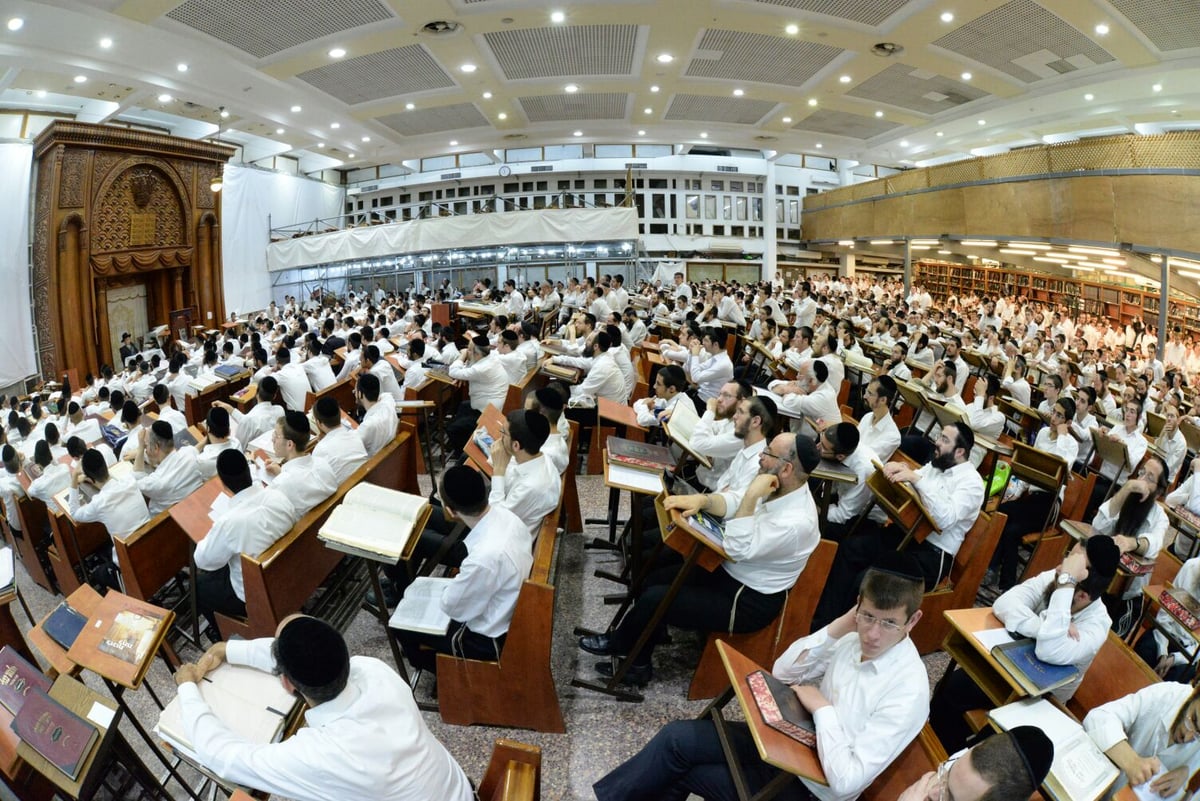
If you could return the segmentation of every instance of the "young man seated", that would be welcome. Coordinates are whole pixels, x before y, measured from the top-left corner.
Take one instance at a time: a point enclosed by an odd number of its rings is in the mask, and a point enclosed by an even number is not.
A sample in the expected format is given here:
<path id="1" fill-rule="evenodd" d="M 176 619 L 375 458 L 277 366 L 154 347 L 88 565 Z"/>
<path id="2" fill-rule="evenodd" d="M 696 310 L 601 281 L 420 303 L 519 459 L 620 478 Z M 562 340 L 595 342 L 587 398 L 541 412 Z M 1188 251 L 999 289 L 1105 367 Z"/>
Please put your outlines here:
<path id="1" fill-rule="evenodd" d="M 791 685 L 801 703 L 813 715 L 817 740 L 817 753 L 829 786 L 802 779 L 790 781 L 776 797 L 790 801 L 852 801 L 890 764 L 922 729 L 929 709 L 929 684 L 924 665 L 908 634 L 921 618 L 920 606 L 924 589 L 921 573 L 911 557 L 892 553 L 865 574 L 857 604 L 824 629 L 794 642 L 773 665 L 772 674 Z M 684 801 L 690 792 L 710 800 L 738 799 L 719 736 L 711 719 L 675 721 L 664 727 L 642 751 L 597 782 L 593 788 L 599 801 Z M 731 744 L 742 765 L 749 791 L 754 793 L 775 779 L 781 771 L 761 761 L 747 725 L 731 723 L 728 728 Z"/>
<path id="2" fill-rule="evenodd" d="M 1036 657 L 1050 664 L 1078 667 L 1080 678 L 1053 691 L 1054 697 L 1064 703 L 1071 698 L 1092 661 L 1106 640 L 1111 621 L 1101 597 L 1117 570 L 1120 552 L 1112 537 L 1094 534 L 1086 543 L 1077 544 L 1059 567 L 1044 572 L 1010 589 L 997 599 L 992 611 L 1011 633 L 1036 640 Z M 964 671 L 956 669 L 940 682 L 930 718 L 931 725 L 949 752 L 964 748 L 972 732 L 964 719 L 964 712 L 993 706 L 989 698 Z"/>
<path id="3" fill-rule="evenodd" d="M 1034 726 L 1019 726 L 1005 732 L 996 733 L 964 753 L 954 755 L 905 790 L 896 801 L 1010 801 L 1029 798 L 1044 780 L 1053 762 L 1054 744 L 1042 730 Z"/>

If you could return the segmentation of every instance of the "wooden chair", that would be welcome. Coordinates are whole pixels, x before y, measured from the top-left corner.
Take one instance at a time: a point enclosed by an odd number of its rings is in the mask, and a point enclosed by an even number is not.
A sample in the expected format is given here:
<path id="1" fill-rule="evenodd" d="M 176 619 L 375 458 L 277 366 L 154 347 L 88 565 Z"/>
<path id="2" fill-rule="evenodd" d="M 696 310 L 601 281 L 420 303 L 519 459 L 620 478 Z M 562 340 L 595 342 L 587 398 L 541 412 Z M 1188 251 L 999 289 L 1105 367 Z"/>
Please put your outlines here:
<path id="1" fill-rule="evenodd" d="M 944 615 L 946 610 L 972 607 L 987 569 L 991 556 L 995 549 L 1007 519 L 1005 514 L 980 512 L 955 556 L 949 578 L 930 591 L 926 592 L 921 607 L 923 614 L 922 620 L 913 630 L 911 636 L 920 654 L 925 655 L 939 650 L 950 626 Z"/>
<path id="2" fill-rule="evenodd" d="M 541 753 L 540 747 L 502 738 L 496 741 L 489 764 L 479 784 L 478 796 L 481 801 L 540 801 Z"/>
<path id="3" fill-rule="evenodd" d="M 795 640 L 808 632 L 797 633 L 793 630 L 801 623 L 806 628 L 810 623 L 837 549 L 837 543 L 831 540 L 821 539 L 787 597 L 781 611 L 771 623 L 759 631 L 742 633 L 714 632 L 709 634 L 699 662 L 693 676 L 688 694 L 689 700 L 713 698 L 728 686 L 728 677 L 716 648 L 716 642 L 721 639 L 758 664 L 769 665 Z M 788 638 L 784 639 L 786 627 Z"/>
<path id="4" fill-rule="evenodd" d="M 1022 576 L 1023 580 L 1055 567 L 1060 563 L 1073 539 L 1055 527 L 1042 532 L 1036 532 L 1026 535 L 1023 539 L 1024 544 L 1032 546 L 1032 551 Z M 1086 478 L 1072 471 L 1068 479 L 1063 501 L 1060 508 L 1060 520 L 1077 520 L 1083 516 L 1096 481 L 1096 473 L 1090 473 Z"/>
<path id="5" fill-rule="evenodd" d="M 565 532 L 583 532 L 584 526 L 577 483 L 579 433 L 579 423 L 575 421 L 569 421 L 568 454 L 568 463 L 564 475 L 561 523 Z"/>
<path id="6" fill-rule="evenodd" d="M 1066 704 L 1067 710 L 1078 720 L 1082 720 L 1090 710 L 1160 681 L 1154 670 L 1132 651 L 1115 632 L 1109 631 L 1105 642 L 1090 665 L 1075 693 Z"/>
<path id="7" fill-rule="evenodd" d="M 353 411 L 356 405 L 354 397 L 354 388 L 356 381 L 355 377 L 351 376 L 334 383 L 317 393 L 311 392 L 306 393 L 304 404 L 304 411 L 309 412 L 319 399 L 328 396 L 333 396 L 338 403 L 339 408 L 348 411 Z"/>
<path id="8" fill-rule="evenodd" d="M 894 801 L 906 789 L 927 773 L 935 770 L 948 758 L 945 749 L 927 721 L 918 735 L 900 754 L 864 791 L 860 797 L 864 801 Z"/>
<path id="9" fill-rule="evenodd" d="M 471 660 L 438 653 L 437 668 L 439 710 L 444 722 L 456 725 L 484 724 L 564 734 L 565 726 L 551 668 L 551 652 L 555 590 L 551 583 L 557 534 L 557 516 L 552 514 L 546 517 L 538 534 L 530 577 L 523 583 L 499 661 Z"/>
<path id="10" fill-rule="evenodd" d="M 502 411 L 506 416 L 509 412 L 523 408 L 525 396 L 535 376 L 539 374 L 540 367 L 536 365 L 526 373 L 520 381 L 514 384 L 510 384 L 502 407 Z"/>
<path id="11" fill-rule="evenodd" d="M 53 594 L 57 592 L 56 579 L 52 570 L 48 573 L 37 552 L 35 541 L 41 538 L 45 527 L 48 523 L 48 512 L 45 504 L 38 500 L 24 496 L 18 500 L 18 515 L 21 520 L 21 535 L 13 531 L 11 539 L 17 554 L 30 577 L 40 586 Z"/>

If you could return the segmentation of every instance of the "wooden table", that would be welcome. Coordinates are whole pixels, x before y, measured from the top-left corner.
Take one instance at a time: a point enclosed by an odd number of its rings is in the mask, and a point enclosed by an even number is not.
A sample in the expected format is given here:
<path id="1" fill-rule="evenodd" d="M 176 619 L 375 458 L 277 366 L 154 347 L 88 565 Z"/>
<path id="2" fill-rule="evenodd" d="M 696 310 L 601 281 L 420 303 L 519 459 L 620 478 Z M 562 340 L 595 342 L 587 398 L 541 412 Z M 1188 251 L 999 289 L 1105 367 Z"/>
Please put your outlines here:
<path id="1" fill-rule="evenodd" d="M 28 632 L 28 641 L 44 658 L 50 665 L 52 675 L 76 675 L 81 667 L 67 656 L 67 649 L 63 648 L 44 631 L 44 624 L 48 615 Z M 89 584 L 83 584 L 65 599 L 70 606 L 84 616 L 90 618 L 103 599 Z"/>
<path id="2" fill-rule="evenodd" d="M 97 763 L 103 761 L 101 757 L 110 749 L 120 721 L 120 712 L 107 700 L 74 678 L 60 674 L 47 694 L 68 709 L 97 727 L 99 735 L 84 763 L 77 778 L 73 780 L 29 745 L 19 742 L 16 749 L 17 755 L 71 798 L 78 798 L 86 792 L 89 796 L 102 777 L 99 771 L 92 771 Z M 101 726 L 99 722 L 88 717 L 96 705 L 114 714 L 109 726 Z"/>
<path id="3" fill-rule="evenodd" d="M 595 474 L 602 471 L 602 454 L 604 439 L 601 431 L 607 423 L 612 425 L 616 436 L 644 442 L 647 429 L 638 423 L 635 410 L 629 405 L 612 401 L 602 397 L 597 397 L 597 423 L 592 429 L 592 438 L 588 457 L 587 474 Z"/>
<path id="4" fill-rule="evenodd" d="M 994 706 L 1000 706 L 1028 695 L 972 634 L 980 631 L 1004 628 L 1003 624 L 992 612 L 991 608 L 971 608 L 973 609 L 950 610 L 943 613 L 952 627 L 941 646 L 951 660 L 938 687 L 944 682 L 956 663 L 988 697 Z"/>
<path id="5" fill-rule="evenodd" d="M 609 542 L 617 543 L 615 532 L 621 491 L 627 491 L 630 495 L 630 515 L 621 537 L 627 548 L 626 566 L 620 576 L 598 569 L 593 573 L 597 577 L 629 585 L 629 592 L 622 599 L 633 593 L 641 576 L 643 522 L 642 515 L 642 501 L 644 497 L 665 496 L 666 486 L 662 474 L 611 463 L 605 449 L 603 463 L 604 483 L 609 489 L 608 509 L 609 517 Z M 621 467 L 632 472 L 627 474 L 629 480 L 623 480 Z M 612 602 L 607 595 L 604 601 Z"/>

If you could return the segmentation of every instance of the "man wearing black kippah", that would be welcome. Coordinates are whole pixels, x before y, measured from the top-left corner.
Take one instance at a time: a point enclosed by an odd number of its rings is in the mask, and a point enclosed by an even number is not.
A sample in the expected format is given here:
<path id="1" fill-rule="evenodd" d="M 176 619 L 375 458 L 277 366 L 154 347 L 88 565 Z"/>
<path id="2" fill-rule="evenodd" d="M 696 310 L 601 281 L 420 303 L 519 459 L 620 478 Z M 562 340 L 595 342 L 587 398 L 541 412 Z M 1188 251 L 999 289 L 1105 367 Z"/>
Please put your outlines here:
<path id="1" fill-rule="evenodd" d="M 1009 731 L 996 733 L 961 755 L 955 755 L 924 776 L 902 793 L 896 801 L 1011 801 L 1029 798 L 1045 779 L 1054 758 L 1054 744 L 1042 730 L 1033 726 L 1019 726 Z"/>
<path id="2" fill-rule="evenodd" d="M 321 436 L 312 453 L 315 457 L 327 460 L 332 468 L 339 484 L 346 481 L 355 471 L 367 461 L 368 455 L 362 440 L 356 432 L 342 425 L 342 411 L 333 397 L 325 396 L 318 400 L 312 410 Z"/>
<path id="3" fill-rule="evenodd" d="M 342 635 L 325 621 L 295 614 L 281 621 L 275 637 L 217 643 L 195 664 L 183 664 L 176 673 L 183 724 L 201 764 L 228 781 L 278 796 L 307 801 L 471 801 L 475 793 L 459 765 L 427 728 L 409 688 L 391 667 L 372 657 L 350 655 Z M 198 682 L 224 662 L 277 674 L 284 688 L 303 698 L 308 705 L 303 728 L 280 743 L 262 744 L 244 740 L 213 714 L 198 689 Z"/>
<path id="4" fill-rule="evenodd" d="M 167 421 L 157 420 L 149 427 L 138 430 L 137 449 L 133 463 L 138 488 L 148 500 L 150 515 L 158 514 L 185 498 L 201 486 L 204 480 L 197 462 L 197 453 L 194 446 L 175 447 L 173 430 Z"/>

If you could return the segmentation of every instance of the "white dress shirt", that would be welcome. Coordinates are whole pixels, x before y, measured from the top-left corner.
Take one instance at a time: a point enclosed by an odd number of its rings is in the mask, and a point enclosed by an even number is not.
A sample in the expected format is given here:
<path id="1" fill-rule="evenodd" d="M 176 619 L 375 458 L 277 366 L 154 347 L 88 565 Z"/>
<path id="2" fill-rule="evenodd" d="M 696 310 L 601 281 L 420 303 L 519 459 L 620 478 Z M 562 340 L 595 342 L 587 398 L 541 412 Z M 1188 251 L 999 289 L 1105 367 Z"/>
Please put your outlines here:
<path id="1" fill-rule="evenodd" d="M 790 394 L 778 397 L 777 404 L 781 412 L 793 418 L 807 417 L 813 420 L 824 420 L 828 422 L 840 422 L 841 418 L 840 406 L 837 401 L 837 393 L 832 383 L 827 381 L 819 385 L 816 390 L 805 394 Z M 770 385 L 772 387 L 784 382 L 773 381 Z"/>
<path id="2" fill-rule="evenodd" d="M 217 475 L 216 462 L 221 452 L 228 449 L 240 450 L 240 443 L 232 437 L 228 437 L 224 442 L 211 442 L 205 445 L 204 449 L 197 452 L 196 462 L 202 478 L 205 482 Z"/>
<path id="3" fill-rule="evenodd" d="M 313 355 L 301 364 L 306 375 L 313 393 L 319 392 L 335 383 L 335 377 L 331 367 L 329 357 L 323 354 Z"/>
<path id="4" fill-rule="evenodd" d="M 890 414 L 885 414 L 882 418 L 877 420 L 873 412 L 867 412 L 858 423 L 858 428 L 860 436 L 860 444 L 865 444 L 873 450 L 880 460 L 886 463 L 900 446 L 901 436 L 898 427 Z"/>
<path id="5" fill-rule="evenodd" d="M 1128 462 L 1132 467 L 1138 465 L 1148 448 L 1148 443 L 1142 433 L 1141 425 L 1137 425 L 1131 433 L 1122 422 L 1112 428 L 1106 436 L 1114 436 L 1119 440 L 1125 443 L 1128 455 Z M 1105 461 L 1101 466 L 1100 471 L 1101 475 L 1119 484 L 1124 482 L 1130 475 L 1130 468 L 1121 468 L 1119 474 L 1117 465 Z"/>
<path id="6" fill-rule="evenodd" d="M 524 354 L 517 350 L 513 350 L 507 353 L 496 353 L 495 357 L 504 367 L 509 384 L 519 384 L 528 371 L 526 358 Z"/>
<path id="7" fill-rule="evenodd" d="M 392 395 L 386 393 L 382 393 L 375 404 L 367 410 L 359 426 L 356 430 L 368 455 L 373 456 L 395 437 L 398 426 L 398 419 L 395 409 L 395 402 Z"/>
<path id="8" fill-rule="evenodd" d="M 292 505 L 286 495 L 273 489 L 254 484 L 231 497 L 226 508 L 215 521 L 210 531 L 195 548 L 194 559 L 197 568 L 208 571 L 216 571 L 228 564 L 230 584 L 239 599 L 245 601 L 241 554 L 256 558 L 288 531 L 297 519 Z"/>
<path id="9" fill-rule="evenodd" d="M 728 516 L 732 516 L 740 504 L 748 487 L 759 472 L 759 457 L 769 444 L 765 437 L 750 445 L 745 445 L 735 454 L 727 468 L 718 479 L 715 487 L 716 493 L 724 499 Z"/>
<path id="10" fill-rule="evenodd" d="M 293 362 L 282 367 L 273 374 L 277 380 L 281 396 L 285 406 L 290 410 L 304 412 L 306 396 L 311 387 L 307 374 L 301 364 Z"/>
<path id="11" fill-rule="evenodd" d="M 618 403 L 624 403 L 627 397 L 625 393 L 625 379 L 615 362 L 613 355 L 607 351 L 596 356 L 591 367 L 581 383 L 570 387 L 571 400 L 588 398 L 594 403 L 597 398 L 603 398 Z"/>
<path id="12" fill-rule="evenodd" d="M 1187 442 L 1182 433 L 1177 429 L 1172 437 L 1167 439 L 1162 435 L 1156 440 L 1155 445 L 1163 454 L 1167 463 L 1169 479 L 1176 477 L 1179 473 L 1188 450 Z"/>
<path id="13" fill-rule="evenodd" d="M 976 397 L 967 407 L 968 423 L 975 434 L 980 434 L 994 440 L 1002 433 L 1006 420 L 1002 412 L 994 405 L 987 407 L 983 406 L 984 401 L 983 397 Z M 970 461 L 977 467 L 981 464 L 986 454 L 986 449 L 981 445 L 976 444 L 972 449 Z"/>
<path id="14" fill-rule="evenodd" d="M 171 425 L 173 434 L 177 434 L 187 429 L 188 425 L 186 417 L 183 413 L 174 408 L 168 406 L 159 408 L 157 414 L 159 419 L 165 421 Z"/>
<path id="15" fill-rule="evenodd" d="M 277 422 L 285 413 L 284 407 L 273 403 L 257 402 L 248 413 L 244 413 L 234 408 L 231 414 L 231 419 L 237 426 L 236 437 L 243 446 L 248 448 L 253 440 L 274 428 Z"/>
<path id="16" fill-rule="evenodd" d="M 197 452 L 194 446 L 186 446 L 182 448 L 173 449 L 151 472 L 137 477 L 136 482 L 139 490 L 146 496 L 152 516 L 164 511 L 185 498 L 202 485 L 204 480 L 197 461 Z"/>
<path id="17" fill-rule="evenodd" d="M 555 511 L 561 498 L 561 477 L 557 467 L 543 452 L 521 465 L 515 458 L 510 460 L 504 475 L 493 475 L 489 499 L 491 506 L 505 508 L 512 512 L 526 524 L 532 537 L 536 536 L 545 516 Z"/>
<path id="18" fill-rule="evenodd" d="M 810 792 L 822 801 L 852 801 L 882 773 L 919 733 L 929 713 L 929 679 L 923 662 L 910 638 L 906 638 L 872 660 L 863 660 L 859 635 L 855 631 L 835 640 L 828 636 L 828 627 L 793 643 L 775 662 L 771 673 L 789 685 L 819 680 L 820 693 L 832 703 L 813 713 L 817 739 L 817 750 L 829 786 L 801 780 Z"/>
<path id="19" fill-rule="evenodd" d="M 368 458 L 363 442 L 355 431 L 340 426 L 321 437 L 312 452 L 313 456 L 326 460 L 333 470 L 336 480 L 339 485 L 346 481 Z"/>
<path id="20" fill-rule="evenodd" d="M 445 589 L 441 599 L 441 607 L 453 620 L 463 623 L 473 633 L 494 638 L 507 633 L 521 587 L 532 566 L 532 538 L 525 523 L 509 510 L 499 506 L 492 506 L 465 538 L 467 553 L 458 574 Z"/>
<path id="21" fill-rule="evenodd" d="M 39 500 L 48 506 L 52 504 L 54 496 L 71 485 L 71 468 L 65 464 L 55 461 L 45 467 L 41 475 L 30 483 L 28 490 L 29 497 Z"/>
<path id="22" fill-rule="evenodd" d="M 1002 594 L 995 602 L 992 611 L 1008 630 L 1036 640 L 1035 656 L 1048 663 L 1058 665 L 1073 665 L 1079 670 L 1080 678 L 1052 692 L 1063 704 L 1072 697 L 1092 661 L 1104 643 L 1111 625 L 1111 619 L 1102 601 L 1098 598 L 1074 616 L 1070 613 L 1075 588 L 1071 586 L 1056 588 L 1046 604 L 1046 590 L 1055 582 L 1056 571 L 1051 569 L 1021 583 Z M 1078 637 L 1072 637 L 1069 630 L 1073 626 Z"/>
<path id="23" fill-rule="evenodd" d="M 492 352 L 485 357 L 469 365 L 457 360 L 449 366 L 448 373 L 452 379 L 468 382 L 469 402 L 472 409 L 482 412 L 489 403 L 501 411 L 507 395 L 509 383 L 507 371 Z"/>
<path id="24" fill-rule="evenodd" d="M 744 443 L 734 432 L 734 424 L 732 418 L 717 420 L 714 412 L 706 410 L 694 428 L 690 444 L 694 451 L 709 458 L 712 464 L 711 469 L 698 464 L 696 471 L 697 478 L 707 487 L 715 489 L 721 476 L 725 471 L 732 459 L 741 449 Z"/>
<path id="25" fill-rule="evenodd" d="M 846 523 L 861 515 L 873 498 L 866 481 L 876 471 L 875 462 L 881 461 L 876 453 L 866 444 L 860 440 L 856 449 L 843 460 L 842 466 L 853 471 L 858 479 L 854 486 L 835 482 L 833 486 L 836 491 L 837 501 L 827 508 L 826 517 L 828 521 L 836 523 Z M 875 512 L 884 513 L 876 506 L 872 511 L 872 517 L 876 517 Z"/>
<path id="26" fill-rule="evenodd" d="M 69 498 L 70 514 L 75 522 L 98 522 L 103 524 L 112 538 L 127 537 L 151 519 L 146 503 L 135 482 L 131 479 L 110 478 L 89 502 L 83 503 L 78 489 L 72 489 Z"/>
<path id="27" fill-rule="evenodd" d="M 337 489 L 338 483 L 332 467 L 327 460 L 306 454 L 287 460 L 281 467 L 280 472 L 270 484 L 271 488 L 283 493 L 292 503 L 297 520 L 331 496 Z"/>
<path id="28" fill-rule="evenodd" d="M 981 509 L 985 491 L 984 482 L 974 466 L 969 461 L 954 466 L 947 470 L 938 470 L 928 463 L 916 471 L 921 478 L 913 485 L 934 522 L 942 531 L 929 533 L 925 541 L 934 545 L 952 556 L 956 555 L 967 533 L 974 524 Z"/>
<path id="29" fill-rule="evenodd" d="M 394 399 L 403 399 L 403 392 L 397 379 L 395 369 L 386 359 L 382 358 L 371 367 L 369 372 L 379 378 L 381 401 L 384 394 L 390 395 Z"/>
<path id="30" fill-rule="evenodd" d="M 5 515 L 10 527 L 19 533 L 22 529 L 18 505 L 20 499 L 27 495 L 17 476 L 6 471 L 0 472 L 0 501 L 4 503 Z"/>
<path id="31" fill-rule="evenodd" d="M 238 736 L 213 714 L 194 683 L 184 683 L 178 690 L 185 729 L 201 762 L 228 781 L 299 801 L 420 801 L 471 801 L 475 796 L 462 769 L 428 730 L 409 688 L 390 666 L 372 657 L 353 656 L 346 688 L 334 699 L 305 712 L 306 725 L 282 742 L 270 744 L 251 743 Z M 276 668 L 271 652 L 272 638 L 229 641 L 225 660 L 271 673 Z"/>
<path id="32" fill-rule="evenodd" d="M 805 485 L 780 497 L 759 501 L 752 516 L 737 518 L 727 517 L 722 545 L 729 559 L 722 563 L 722 568 L 737 581 L 760 593 L 771 594 L 786 591 L 793 587 L 820 538 L 817 522 L 817 510 L 809 488 Z M 737 510 L 728 510 L 731 516 Z"/>
<path id="33" fill-rule="evenodd" d="M 689 357 L 685 364 L 685 368 L 692 382 L 698 385 L 698 396 L 704 401 L 717 397 L 723 385 L 733 380 L 734 370 L 732 362 L 727 352 L 723 350 L 711 355 L 704 351 Z"/>
<path id="34" fill-rule="evenodd" d="M 1139 539 L 1145 538 L 1148 544 L 1141 556 L 1147 559 L 1155 559 L 1161 549 L 1169 524 L 1169 520 L 1159 504 L 1155 503 L 1149 507 L 1149 511 L 1141 526 L 1131 535 Z M 1091 524 L 1097 533 L 1112 536 L 1115 532 L 1120 510 L 1113 506 L 1112 498 L 1100 506 Z M 1150 575 L 1133 576 L 1121 597 L 1127 600 L 1141 596 L 1141 589 L 1149 583 Z"/>
<path id="35" fill-rule="evenodd" d="M 541 453 L 546 456 L 554 466 L 560 477 L 565 471 L 569 462 L 569 453 L 566 435 L 553 429 L 541 449 Z M 567 419 L 563 416 L 562 420 Z"/>

